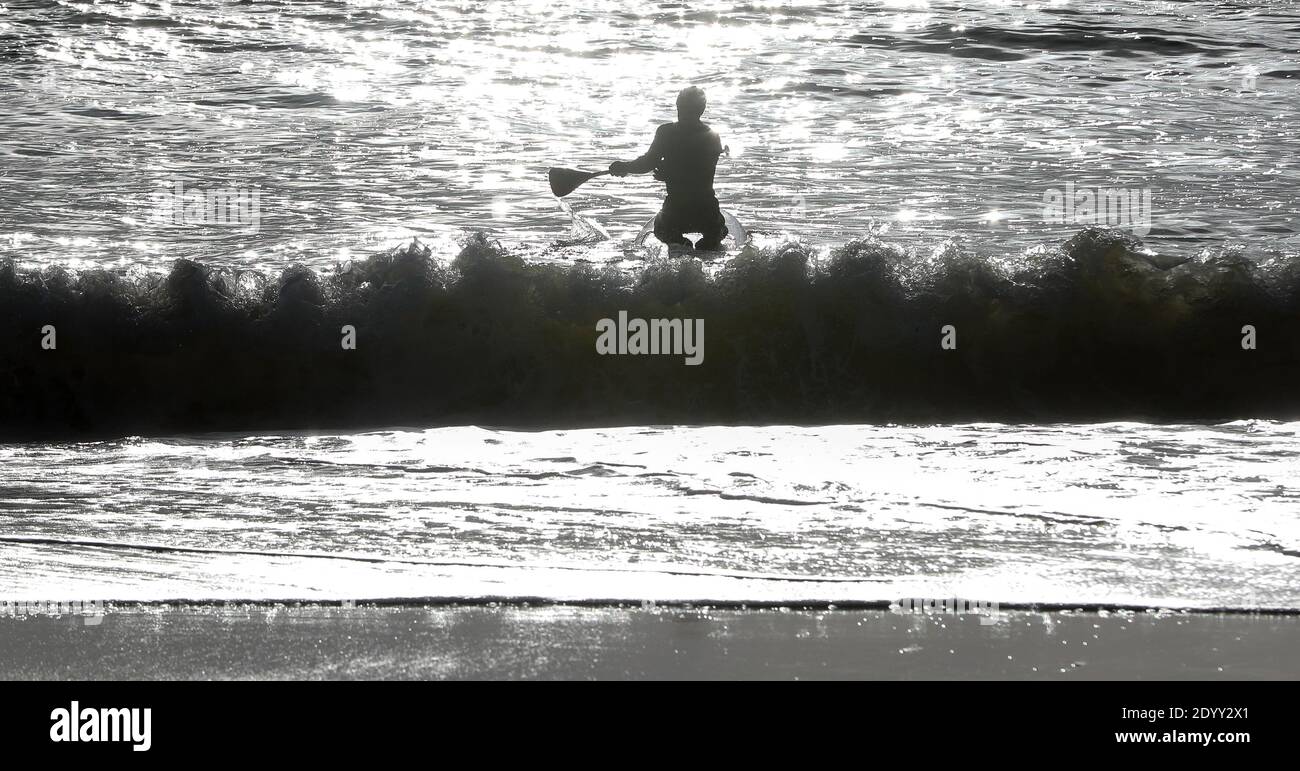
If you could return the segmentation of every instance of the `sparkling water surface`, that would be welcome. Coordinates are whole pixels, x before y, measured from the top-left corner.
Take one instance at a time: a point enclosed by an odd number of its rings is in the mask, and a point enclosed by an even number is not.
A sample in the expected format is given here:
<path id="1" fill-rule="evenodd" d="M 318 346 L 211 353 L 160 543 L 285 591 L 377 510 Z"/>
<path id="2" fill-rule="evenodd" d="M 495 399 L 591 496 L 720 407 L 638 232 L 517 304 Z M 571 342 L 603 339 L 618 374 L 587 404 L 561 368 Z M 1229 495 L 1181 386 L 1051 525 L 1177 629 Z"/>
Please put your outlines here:
<path id="1" fill-rule="evenodd" d="M 884 600 L 908 597 L 954 597 L 1002 602 L 1112 603 L 1184 607 L 1300 607 L 1300 425 L 1252 421 L 1213 426 L 1051 425 L 626 428 L 525 433 L 470 427 L 331 435 L 200 437 L 0 448 L 0 595 L 124 599 L 251 599 L 425 597 L 657 600 Z"/>
<path id="2" fill-rule="evenodd" d="M 1296 254 L 1300 10 L 1294 2 L 931 2 L 791 3 L 89 2 L 0 2 L 0 256 L 25 264 L 165 271 L 175 258 L 276 272 L 295 261 L 321 269 L 417 238 L 448 247 L 467 232 L 482 229 L 532 259 L 614 259 L 657 207 L 660 186 L 647 178 L 594 181 L 566 200 L 610 231 L 612 242 L 557 250 L 573 224 L 545 189 L 544 169 L 554 163 L 594 169 L 641 152 L 682 84 L 707 88 L 711 119 L 731 148 L 717 175 L 721 200 L 763 238 L 831 247 L 872 233 L 925 250 L 951 240 L 992 256 L 1031 252 L 1079 230 L 1042 221 L 1044 193 L 1070 183 L 1151 191 L 1150 247 L 1182 255 L 1238 245 L 1251 254 Z M 0 597 L 75 599 L 437 597 L 844 600 L 955 596 L 1007 602 L 1105 602 L 1197 607 L 1300 607 L 1297 423 L 1242 422 L 1217 426 L 1049 425 L 632 428 L 521 433 L 469 427 L 330 435 L 228 436 L 0 446 Z M 157 217 L 158 194 L 179 182 L 191 190 L 257 190 L 257 228 L 181 226 Z"/>
<path id="3" fill-rule="evenodd" d="M 467 230 L 485 230 L 539 259 L 569 232 L 570 220 L 546 190 L 544 170 L 554 164 L 595 168 L 641 153 L 658 123 L 672 119 L 672 96 L 687 82 L 705 86 L 712 103 L 708 116 L 731 149 L 717 177 L 721 200 L 764 239 L 794 238 L 826 247 L 876 232 L 925 249 L 950 239 L 1000 255 L 1062 240 L 1079 227 L 1043 221 L 1044 194 L 1068 184 L 1149 192 L 1152 248 L 1185 254 L 1239 243 L 1252 252 L 1296 252 L 1300 83 L 1300 9 L 1292 2 L 1100 2 L 1053 0 L 826 2 L 321 2 L 10 2 L 0 4 L 0 255 L 37 263 L 163 267 L 176 258 L 278 269 L 294 261 L 322 268 L 408 240 L 451 241 Z M 611 258 L 657 208 L 661 185 L 644 178 L 594 181 L 570 199 L 576 210 L 606 226 L 616 241 L 577 256 Z M 158 196 L 179 182 L 189 191 L 257 190 L 260 211 L 255 228 L 205 227 L 158 218 Z"/>

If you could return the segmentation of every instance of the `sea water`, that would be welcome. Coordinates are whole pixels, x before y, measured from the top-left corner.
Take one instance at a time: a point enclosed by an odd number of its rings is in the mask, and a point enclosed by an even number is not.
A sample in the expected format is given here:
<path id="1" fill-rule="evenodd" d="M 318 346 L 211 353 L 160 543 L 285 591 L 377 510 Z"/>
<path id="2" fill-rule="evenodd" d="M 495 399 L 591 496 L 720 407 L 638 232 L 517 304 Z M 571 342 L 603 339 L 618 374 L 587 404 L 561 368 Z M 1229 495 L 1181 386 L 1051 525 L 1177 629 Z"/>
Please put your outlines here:
<path id="1" fill-rule="evenodd" d="M 894 601 L 904 598 L 956 598 L 985 603 L 1090 603 L 1167 607 L 1300 608 L 1300 425 L 1252 421 L 1214 425 L 1070 424 L 1050 425 L 656 427 L 518 432 L 471 427 L 354 433 L 186 437 L 0 447 L 0 587 L 13 598 L 119 599 L 568 599 L 625 601 Z"/>
<path id="2" fill-rule="evenodd" d="M 731 150 L 718 168 L 718 196 L 757 235 L 830 246 L 877 231 L 925 250 L 949 238 L 998 257 L 1062 240 L 1080 228 L 1054 210 L 1088 208 L 1073 192 L 1119 189 L 1139 203 L 1109 224 L 1135 226 L 1156 249 L 1187 254 L 1239 244 L 1256 254 L 1296 253 L 1300 63 L 1294 2 L 1097 2 L 1090 0 L 1020 0 L 737 3 L 535 2 L 116 2 L 56 0 L 0 4 L 0 254 L 22 261 L 160 267 L 177 258 L 279 271 L 290 261 L 324 267 L 417 237 L 431 242 L 482 229 L 536 256 L 565 235 L 569 221 L 547 192 L 545 169 L 553 164 L 593 169 L 643 153 L 659 123 L 672 120 L 675 92 L 690 82 L 707 89 L 710 120 Z M 656 208 L 663 187 L 647 177 L 593 180 L 570 198 L 575 210 L 604 224 L 616 239 L 631 239 Z M 256 223 L 222 228 L 173 216 L 179 195 L 258 194 Z"/>
<path id="3" fill-rule="evenodd" d="M 838 602 L 962 596 L 973 601 L 1300 608 L 1296 423 L 1242 418 L 1284 412 L 1295 346 L 1298 9 L 1290 2 L 358 3 L 14 2 L 0 4 L 0 258 L 12 345 L 35 344 L 42 314 L 58 313 L 63 351 L 81 360 L 59 382 L 106 378 L 94 392 L 47 390 L 49 412 L 25 409 L 40 371 L 7 360 L 5 396 L 27 429 L 56 421 L 61 432 L 154 404 L 142 421 L 164 435 L 0 445 L 0 598 L 108 601 L 121 599 L 348 599 L 415 597 Z M 209 346 L 317 329 L 336 347 L 338 321 L 359 304 L 376 313 L 395 307 L 383 269 L 351 271 L 417 237 L 428 249 L 419 276 L 453 265 L 470 233 L 486 234 L 494 259 L 628 271 L 624 246 L 652 214 L 660 191 L 648 178 L 592 181 L 568 200 L 579 216 L 602 224 L 570 239 L 571 220 L 545 190 L 545 167 L 597 167 L 636 156 L 687 82 L 705 87 L 708 118 L 730 148 L 717 173 L 722 202 L 755 231 L 762 257 L 737 270 L 772 291 L 747 298 L 764 310 L 811 274 L 829 321 L 794 328 L 937 351 L 942 313 L 967 301 L 959 328 L 1014 342 L 994 357 L 961 332 L 962 378 L 947 386 L 928 376 L 873 392 L 874 377 L 901 371 L 895 360 L 820 357 L 812 370 L 747 355 L 740 386 L 689 422 L 773 423 L 789 399 L 804 396 L 826 426 L 651 426 L 513 431 L 465 426 L 167 435 L 166 426 L 202 424 L 220 398 L 203 390 L 215 371 L 265 397 L 265 415 L 248 400 L 232 422 L 267 422 L 322 392 L 310 366 L 260 378 L 277 360 L 223 349 L 207 370 L 181 351 L 197 327 Z M 1081 402 L 1100 422 L 836 425 L 835 414 L 888 415 L 903 395 L 923 400 L 938 418 L 953 404 L 1012 414 L 1054 414 Z M 443 380 L 380 381 L 297 415 L 332 418 L 423 389 L 453 403 Z M 1149 336 L 1120 362 L 1057 344 L 1081 329 Z M 1261 310 L 1274 358 L 1241 376 L 1239 327 Z M 1203 422 L 1113 423 L 1114 413 L 1151 411 L 1169 402 Z M 1169 328 L 1184 347 L 1156 388 L 1151 354 Z M 1085 195 L 1120 191 L 1118 218 L 1090 208 Z M 696 285 L 696 277 L 651 286 L 650 301 Z M 853 288 L 852 314 L 825 302 L 837 285 Z M 586 351 L 586 319 L 560 316 Z M 189 204 L 230 203 L 224 222 Z M 768 281 L 745 266 L 796 266 Z M 1070 378 L 1034 380 L 1044 360 Z M 1080 228 L 1118 226 L 1141 243 Z"/>

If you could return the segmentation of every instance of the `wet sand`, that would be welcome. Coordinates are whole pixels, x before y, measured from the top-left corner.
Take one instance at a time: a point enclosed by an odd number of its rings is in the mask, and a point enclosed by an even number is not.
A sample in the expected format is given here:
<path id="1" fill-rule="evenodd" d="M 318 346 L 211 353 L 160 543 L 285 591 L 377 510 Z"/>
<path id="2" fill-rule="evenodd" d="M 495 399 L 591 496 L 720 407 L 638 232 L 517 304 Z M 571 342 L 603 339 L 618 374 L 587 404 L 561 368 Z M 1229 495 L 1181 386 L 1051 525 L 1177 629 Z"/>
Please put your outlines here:
<path id="1" fill-rule="evenodd" d="M 816 610 L 531 606 L 284 606 L 263 605 L 131 606 L 106 609 L 104 616 L 0 616 L 0 679 L 19 679 L 1025 679 L 1300 679 L 1300 619 L 1293 615 L 1196 613 L 1009 611 L 992 618 L 975 615 L 906 614 L 877 610 Z"/>

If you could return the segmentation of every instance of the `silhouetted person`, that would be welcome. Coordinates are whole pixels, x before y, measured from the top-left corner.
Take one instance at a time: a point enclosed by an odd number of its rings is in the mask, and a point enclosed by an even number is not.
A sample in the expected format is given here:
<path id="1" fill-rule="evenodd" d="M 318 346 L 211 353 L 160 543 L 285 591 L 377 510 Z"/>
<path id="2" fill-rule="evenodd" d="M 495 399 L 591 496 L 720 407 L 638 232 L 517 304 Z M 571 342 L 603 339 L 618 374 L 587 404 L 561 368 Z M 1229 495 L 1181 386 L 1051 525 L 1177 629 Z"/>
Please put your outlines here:
<path id="1" fill-rule="evenodd" d="M 691 245 L 683 233 L 698 232 L 703 235 L 696 246 L 702 249 L 717 249 L 728 232 L 713 187 L 716 165 L 723 148 L 719 135 L 700 119 L 708 102 L 702 89 L 693 86 L 680 91 L 676 101 L 678 122 L 661 125 L 657 130 L 649 150 L 639 158 L 631 162 L 615 161 L 608 169 L 613 176 L 653 172 L 655 178 L 666 183 L 666 198 L 654 224 L 654 235 L 665 244 Z"/>

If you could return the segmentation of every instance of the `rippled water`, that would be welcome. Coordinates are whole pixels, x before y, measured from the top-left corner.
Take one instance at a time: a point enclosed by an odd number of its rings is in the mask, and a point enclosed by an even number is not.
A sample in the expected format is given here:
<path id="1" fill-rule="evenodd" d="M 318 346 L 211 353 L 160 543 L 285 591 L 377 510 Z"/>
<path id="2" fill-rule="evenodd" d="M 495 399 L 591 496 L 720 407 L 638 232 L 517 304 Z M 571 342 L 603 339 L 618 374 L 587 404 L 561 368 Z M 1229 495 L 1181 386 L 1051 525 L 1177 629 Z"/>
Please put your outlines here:
<path id="1" fill-rule="evenodd" d="M 534 254 L 566 234 L 570 221 L 545 190 L 544 168 L 555 163 L 596 168 L 641 152 L 683 83 L 704 84 L 712 101 L 709 117 L 731 148 L 718 173 L 723 203 L 759 232 L 829 245 L 887 227 L 889 237 L 928 245 L 953 237 L 995 251 L 1063 238 L 1078 228 L 1042 221 L 1043 192 L 1069 183 L 1151 190 L 1153 212 L 1149 242 L 1175 252 L 1242 242 L 1253 250 L 1295 252 L 1300 234 L 1296 218 L 1300 9 L 1292 2 L 1042 2 L 890 0 L 864 3 L 400 2 L 10 2 L 0 4 L 0 255 L 38 262 L 159 265 L 181 256 L 228 264 L 281 266 L 292 260 L 322 266 L 418 236 L 427 242 L 482 228 Z M 179 181 L 191 190 L 256 189 L 261 196 L 258 232 L 155 222 L 156 194 Z M 626 239 L 655 211 L 660 185 L 644 179 L 594 182 L 573 197 L 574 206 Z"/>
<path id="2" fill-rule="evenodd" d="M 519 433 L 469 427 L 355 434 L 222 437 L 0 447 L 0 596 L 129 599 L 189 598 L 522 597 L 640 600 L 869 600 L 952 596 L 1001 602 L 1124 603 L 1187 607 L 1300 607 L 1299 423 L 1243 422 L 1216 426 L 1100 425 L 900 427 L 637 428 Z"/>
<path id="3" fill-rule="evenodd" d="M 926 249 L 952 238 L 988 255 L 1029 254 L 1080 229 L 1043 222 L 1044 192 L 1070 184 L 1150 190 L 1153 210 L 1147 242 L 1157 253 L 1224 253 L 1172 270 L 1156 255 L 1136 274 L 1113 248 L 1071 251 L 1082 308 L 1142 308 L 1139 282 L 1182 287 L 1159 320 L 1227 296 L 1224 348 L 1237 351 L 1238 308 L 1264 308 L 1263 293 L 1228 291 L 1250 282 L 1230 243 L 1285 279 L 1300 245 L 1296 216 L 1300 7 L 1291 2 L 964 2 L 772 3 L 116 2 L 6 2 L 0 2 L 0 256 L 33 266 L 165 268 L 180 256 L 221 267 L 329 266 L 411 240 L 445 243 L 484 229 L 530 259 L 614 259 L 658 205 L 659 185 L 647 179 L 594 181 L 566 201 L 612 231 L 613 242 L 557 250 L 573 223 L 544 187 L 547 165 L 595 167 L 640 153 L 682 84 L 701 83 L 730 152 L 718 170 L 719 197 L 763 238 L 826 247 L 871 234 Z M 1254 421 L 1215 426 L 1114 424 L 618 429 L 516 433 L 467 427 L 335 435 L 231 436 L 0 446 L 0 597 L 150 598 L 537 597 L 568 599 L 862 600 L 954 596 L 1001 601 L 1300 608 L 1299 424 Z M 60 321 L 60 335 L 133 328 L 154 283 L 12 277 L 7 285 L 25 313 L 90 305 Z M 158 219 L 159 194 L 173 186 L 258 192 L 257 227 L 202 227 Z M 966 280 L 941 293 L 1005 314 L 997 299 L 1030 282 L 1008 268 L 1006 285 Z M 163 308 L 206 308 L 198 269 L 172 273 Z M 86 393 L 36 387 L 79 420 Z M 1284 324 L 1269 322 L 1261 340 L 1291 339 Z M 1276 381 L 1287 343 L 1267 349 Z M 108 370 L 69 368 L 70 384 Z M 394 307 L 381 286 L 373 307 Z M 943 247 L 933 259 L 969 253 Z"/>

